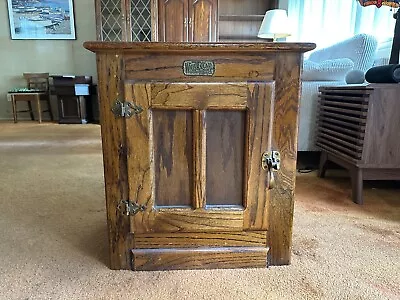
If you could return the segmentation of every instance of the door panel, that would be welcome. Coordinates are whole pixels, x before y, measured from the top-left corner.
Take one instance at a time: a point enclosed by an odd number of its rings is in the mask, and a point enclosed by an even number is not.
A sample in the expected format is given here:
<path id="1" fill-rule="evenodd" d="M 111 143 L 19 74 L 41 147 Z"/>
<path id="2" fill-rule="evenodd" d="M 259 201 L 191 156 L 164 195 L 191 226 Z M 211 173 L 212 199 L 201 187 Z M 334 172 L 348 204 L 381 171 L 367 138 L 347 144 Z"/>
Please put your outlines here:
<path id="1" fill-rule="evenodd" d="M 244 173 L 244 135 L 246 111 L 241 111 L 211 110 L 206 112 L 205 118 L 206 130 L 206 177 L 207 205 L 215 205 L 220 206 L 227 205 L 243 207 Z"/>
<path id="2" fill-rule="evenodd" d="M 192 115 L 190 111 L 184 111 L 166 110 L 154 109 L 153 114 L 154 165 L 155 177 L 155 206 L 184 206 L 191 207 L 191 199 L 193 184 L 193 155 L 192 150 L 193 146 L 192 135 Z"/>
<path id="3" fill-rule="evenodd" d="M 190 4 L 189 5 L 189 14 L 190 18 L 189 31 L 189 41 L 194 42 L 209 42 L 216 41 L 217 31 L 217 18 L 218 14 L 217 7 L 217 0 L 188 0 Z"/>
<path id="4" fill-rule="evenodd" d="M 128 150 L 129 199 L 146 207 L 144 211 L 130 217 L 132 232 L 136 234 L 142 233 L 215 232 L 242 232 L 247 229 L 263 230 L 267 228 L 267 208 L 269 196 L 267 172 L 261 169 L 261 156 L 264 151 L 270 150 L 271 140 L 272 118 L 267 117 L 271 115 L 274 90 L 273 82 L 252 83 L 143 83 L 125 84 L 125 99 L 143 107 L 143 112 L 125 121 Z"/>
<path id="5" fill-rule="evenodd" d="M 188 41 L 188 32 L 187 28 L 188 16 L 188 4 L 187 0 L 159 0 L 159 42 L 184 42 Z"/>

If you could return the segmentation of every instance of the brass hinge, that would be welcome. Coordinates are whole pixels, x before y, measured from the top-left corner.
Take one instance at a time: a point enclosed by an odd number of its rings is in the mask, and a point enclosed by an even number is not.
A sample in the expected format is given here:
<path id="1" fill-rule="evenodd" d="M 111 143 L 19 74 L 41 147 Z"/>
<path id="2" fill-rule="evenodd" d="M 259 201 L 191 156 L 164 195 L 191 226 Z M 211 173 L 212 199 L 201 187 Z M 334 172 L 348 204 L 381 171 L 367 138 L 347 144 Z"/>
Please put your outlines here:
<path id="1" fill-rule="evenodd" d="M 130 102 L 122 102 L 118 100 L 117 100 L 112 107 L 111 110 L 117 118 L 118 117 L 122 117 L 129 118 L 133 116 L 135 114 L 139 114 L 143 112 L 143 108 L 140 106 Z"/>
<path id="2" fill-rule="evenodd" d="M 145 207 L 147 206 L 138 204 L 138 203 L 127 200 L 121 200 L 118 206 L 117 207 L 118 211 L 127 216 L 134 215 L 141 211 L 143 211 L 147 208 Z"/>
<path id="3" fill-rule="evenodd" d="M 275 184 L 275 180 L 273 172 L 280 169 L 280 153 L 277 151 L 267 151 L 262 154 L 261 167 L 262 165 L 263 170 L 267 170 L 269 173 L 269 189 L 270 189 L 274 188 Z"/>

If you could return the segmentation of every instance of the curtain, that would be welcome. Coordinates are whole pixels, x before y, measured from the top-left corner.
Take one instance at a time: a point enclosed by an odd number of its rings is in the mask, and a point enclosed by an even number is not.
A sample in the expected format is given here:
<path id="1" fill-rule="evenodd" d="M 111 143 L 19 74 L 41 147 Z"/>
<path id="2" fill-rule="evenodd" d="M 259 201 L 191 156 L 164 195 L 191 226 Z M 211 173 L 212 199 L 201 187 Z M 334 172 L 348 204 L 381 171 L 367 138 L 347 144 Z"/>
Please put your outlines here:
<path id="1" fill-rule="evenodd" d="M 393 38 L 395 21 L 393 17 L 394 10 L 389 7 L 385 6 L 378 8 L 374 6 L 362 7 L 357 0 L 288 0 L 288 16 L 292 23 L 292 36 L 287 39 L 288 41 L 313 42 L 317 44 L 317 48 L 322 48 L 343 40 L 360 33 L 366 33 L 371 34 L 377 37 L 378 41 L 383 41 Z"/>

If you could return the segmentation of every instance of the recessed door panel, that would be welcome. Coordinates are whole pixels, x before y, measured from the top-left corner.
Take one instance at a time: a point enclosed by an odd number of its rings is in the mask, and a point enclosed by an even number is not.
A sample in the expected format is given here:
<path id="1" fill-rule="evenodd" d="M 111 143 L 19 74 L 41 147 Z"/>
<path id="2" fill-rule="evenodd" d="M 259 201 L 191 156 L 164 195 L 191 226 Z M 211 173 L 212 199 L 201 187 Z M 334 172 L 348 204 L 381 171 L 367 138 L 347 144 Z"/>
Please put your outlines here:
<path id="1" fill-rule="evenodd" d="M 159 42 L 181 42 L 188 41 L 188 32 L 187 28 L 188 16 L 188 6 L 187 0 L 159 0 Z"/>
<path id="2" fill-rule="evenodd" d="M 206 112 L 205 116 L 206 132 L 206 205 L 227 206 L 225 205 L 243 207 L 244 169 L 245 133 L 245 125 L 246 111 L 240 110 L 211 110 Z"/>
<path id="3" fill-rule="evenodd" d="M 189 36 L 189 41 L 196 42 L 209 42 L 216 41 L 217 29 L 217 17 L 218 13 L 217 8 L 217 0 L 189 0 L 189 10 L 190 20 L 189 29 L 190 27 Z"/>
<path id="4" fill-rule="evenodd" d="M 156 206 L 191 206 L 193 179 L 193 156 L 192 115 L 191 111 L 162 110 L 157 109 L 152 111 L 153 119 L 153 131 L 154 175 L 155 179 L 154 192 Z"/>

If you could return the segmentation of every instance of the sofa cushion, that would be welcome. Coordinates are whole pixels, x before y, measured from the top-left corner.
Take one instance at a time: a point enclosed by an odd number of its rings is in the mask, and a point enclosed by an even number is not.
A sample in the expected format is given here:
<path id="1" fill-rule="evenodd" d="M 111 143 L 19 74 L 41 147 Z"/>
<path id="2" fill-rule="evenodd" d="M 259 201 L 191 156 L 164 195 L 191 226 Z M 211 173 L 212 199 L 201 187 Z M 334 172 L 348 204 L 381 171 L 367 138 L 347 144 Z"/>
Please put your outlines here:
<path id="1" fill-rule="evenodd" d="M 354 66 L 354 64 L 352 60 L 348 58 L 337 58 L 323 61 L 319 63 L 309 60 L 305 60 L 303 66 L 302 80 L 307 81 L 327 81 L 344 80 L 345 76 Z"/>

